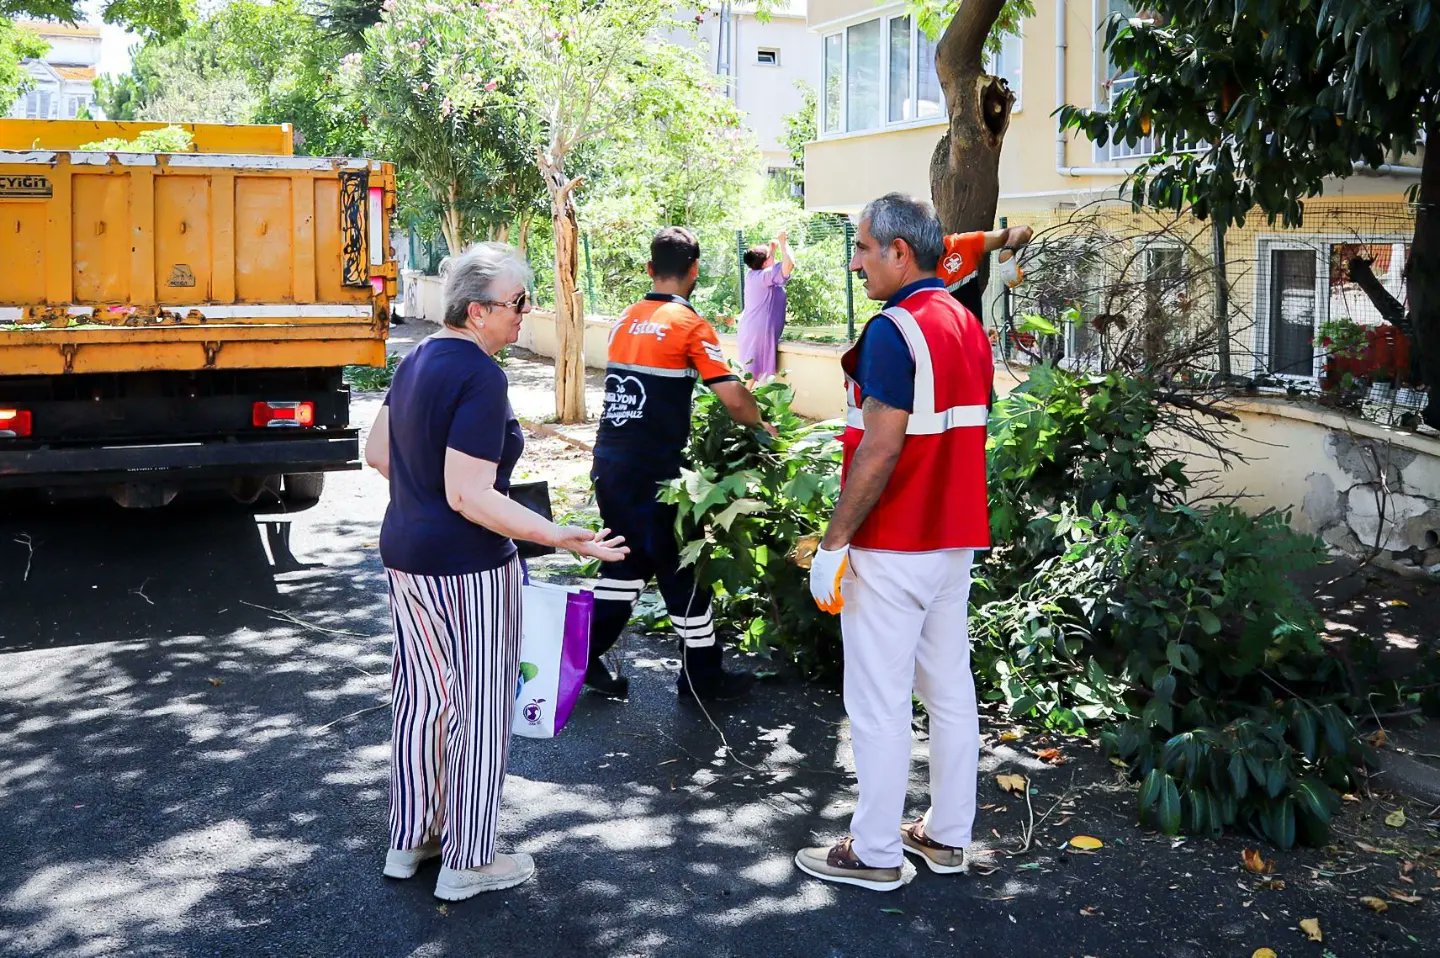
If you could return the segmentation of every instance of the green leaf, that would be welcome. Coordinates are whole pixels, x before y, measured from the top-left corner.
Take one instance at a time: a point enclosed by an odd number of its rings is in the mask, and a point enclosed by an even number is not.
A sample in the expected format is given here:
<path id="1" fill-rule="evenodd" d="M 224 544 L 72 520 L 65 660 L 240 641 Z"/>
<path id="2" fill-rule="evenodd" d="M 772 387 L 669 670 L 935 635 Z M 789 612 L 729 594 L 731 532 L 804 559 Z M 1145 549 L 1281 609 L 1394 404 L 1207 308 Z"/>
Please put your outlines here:
<path id="1" fill-rule="evenodd" d="M 1202 608 L 1195 608 L 1195 613 L 1199 624 L 1203 631 L 1208 635 L 1216 635 L 1221 631 L 1222 625 L 1220 620 L 1213 612 L 1208 609 Z"/>
<path id="2" fill-rule="evenodd" d="M 1152 808 L 1158 801 L 1162 793 L 1166 775 L 1159 769 L 1152 769 L 1145 777 L 1138 792 L 1139 813 L 1142 820 L 1146 820 L 1150 813 Z"/>
<path id="3" fill-rule="evenodd" d="M 751 499 L 737 499 L 711 521 L 714 525 L 728 532 L 736 519 L 743 515 L 749 515 L 764 512 L 767 508 L 765 504 L 757 500 Z"/>
<path id="4" fill-rule="evenodd" d="M 1159 829 L 1162 833 L 1169 835 L 1177 835 L 1180 831 L 1182 816 L 1182 808 L 1180 795 L 1175 780 L 1166 774 L 1161 790 L 1157 812 L 1157 821 Z"/>
<path id="5" fill-rule="evenodd" d="M 1058 335 L 1060 329 L 1044 317 L 1038 314 L 1023 314 L 1015 326 L 1016 330 L 1021 333 L 1027 333 L 1037 335 Z"/>
<path id="6" fill-rule="evenodd" d="M 534 679 L 539 673 L 539 667 L 531 662 L 522 661 L 520 664 L 520 674 L 523 680 L 527 682 Z"/>

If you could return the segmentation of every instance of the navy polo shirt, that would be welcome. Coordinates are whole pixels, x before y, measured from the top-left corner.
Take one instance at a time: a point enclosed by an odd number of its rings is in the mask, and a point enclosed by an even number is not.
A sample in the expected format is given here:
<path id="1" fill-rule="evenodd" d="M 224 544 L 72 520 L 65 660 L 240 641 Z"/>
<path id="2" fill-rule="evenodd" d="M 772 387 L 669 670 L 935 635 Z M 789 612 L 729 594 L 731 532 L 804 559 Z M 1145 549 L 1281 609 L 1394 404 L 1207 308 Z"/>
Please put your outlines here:
<path id="1" fill-rule="evenodd" d="M 865 397 L 872 396 L 889 406 L 913 413 L 916 366 L 907 341 L 894 322 L 881 314 L 868 321 L 862 338 L 855 376 Z M 938 278 L 927 278 L 907 284 L 885 303 L 884 308 L 890 309 L 918 291 L 931 288 L 945 290 L 945 283 Z"/>
<path id="2" fill-rule="evenodd" d="M 399 364 L 384 404 L 389 408 L 390 462 L 390 497 L 379 540 L 382 562 L 387 568 L 418 575 L 447 576 L 489 571 L 507 564 L 517 553 L 512 540 L 464 518 L 450 506 L 445 492 L 444 463 L 447 448 L 497 464 L 496 490 L 508 492 L 512 470 L 523 450 L 524 436 L 508 400 L 508 381 L 500 366 L 471 341 L 433 336 L 423 342 Z"/>

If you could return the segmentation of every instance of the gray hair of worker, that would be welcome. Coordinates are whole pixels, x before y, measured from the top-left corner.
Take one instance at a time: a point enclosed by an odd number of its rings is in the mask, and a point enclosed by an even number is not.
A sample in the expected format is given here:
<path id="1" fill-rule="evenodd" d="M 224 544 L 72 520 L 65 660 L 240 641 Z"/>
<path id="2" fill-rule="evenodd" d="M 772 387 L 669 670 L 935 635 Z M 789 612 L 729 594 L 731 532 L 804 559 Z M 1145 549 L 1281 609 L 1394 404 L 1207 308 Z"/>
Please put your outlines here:
<path id="1" fill-rule="evenodd" d="M 868 221 L 870 235 L 882 246 L 888 246 L 896 239 L 904 240 L 911 249 L 918 267 L 925 272 L 933 271 L 937 266 L 944 250 L 943 232 L 936 211 L 930 202 L 900 193 L 889 193 L 866 204 L 860 215 L 860 221 Z"/>
<path id="2" fill-rule="evenodd" d="M 444 321 L 447 326 L 459 328 L 465 326 L 470 303 L 492 304 L 495 300 L 498 286 L 508 280 L 517 282 L 528 287 L 533 277 L 532 271 L 522 256 L 513 248 L 505 244 L 494 242 L 483 242 L 472 246 L 448 262 L 444 283 Z"/>

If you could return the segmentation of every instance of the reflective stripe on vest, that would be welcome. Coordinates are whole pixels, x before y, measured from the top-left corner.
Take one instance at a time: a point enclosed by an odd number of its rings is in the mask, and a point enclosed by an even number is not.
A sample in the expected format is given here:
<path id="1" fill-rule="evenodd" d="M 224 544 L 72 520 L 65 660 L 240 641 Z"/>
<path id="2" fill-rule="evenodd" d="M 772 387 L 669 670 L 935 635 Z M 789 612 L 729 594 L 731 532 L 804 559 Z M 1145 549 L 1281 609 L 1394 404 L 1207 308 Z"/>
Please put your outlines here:
<path id="1" fill-rule="evenodd" d="M 988 408 L 984 405 L 961 405 L 940 412 L 927 414 L 911 413 L 906 430 L 906 435 L 936 435 L 959 427 L 986 427 L 988 420 Z M 847 426 L 864 431 L 863 411 L 852 406 L 847 410 Z"/>
<path id="2" fill-rule="evenodd" d="M 987 426 L 989 409 L 986 405 L 960 405 L 937 411 L 933 364 L 928 343 L 918 322 L 908 310 L 898 307 L 893 307 L 882 311 L 882 315 L 889 317 L 902 333 L 916 366 L 913 405 L 906 431 L 906 435 L 937 435 L 955 428 Z M 863 410 L 855 405 L 855 390 L 847 390 L 847 426 L 864 431 Z"/>

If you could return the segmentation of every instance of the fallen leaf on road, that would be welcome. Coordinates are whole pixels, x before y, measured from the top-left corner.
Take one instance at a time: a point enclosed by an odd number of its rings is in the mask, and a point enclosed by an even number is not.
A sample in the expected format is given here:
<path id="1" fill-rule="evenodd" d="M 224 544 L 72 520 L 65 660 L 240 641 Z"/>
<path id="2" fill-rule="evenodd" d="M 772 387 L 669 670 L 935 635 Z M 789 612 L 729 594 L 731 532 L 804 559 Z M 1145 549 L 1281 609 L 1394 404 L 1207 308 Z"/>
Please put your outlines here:
<path id="1" fill-rule="evenodd" d="M 448 916 L 448 905 L 443 904 L 438 906 L 437 907 L 437 911 L 440 916 L 444 917 Z"/>
<path id="2" fill-rule="evenodd" d="M 1367 742 L 1373 747 L 1378 748 L 1384 747 L 1388 741 L 1388 737 L 1384 729 L 1380 729 L 1367 738 Z"/>
<path id="3" fill-rule="evenodd" d="M 1059 749 L 1053 747 L 1040 750 L 1035 753 L 1037 758 L 1043 762 L 1054 764 L 1060 764 L 1063 760 Z"/>
<path id="4" fill-rule="evenodd" d="M 1073 848 L 1085 850 L 1095 850 L 1103 847 L 1103 842 L 1096 838 L 1084 835 L 1078 835 L 1070 838 L 1069 845 Z"/>
<path id="5" fill-rule="evenodd" d="M 1280 891 L 1285 889 L 1286 885 L 1284 879 L 1270 878 L 1262 882 L 1258 887 L 1262 890 Z"/>
<path id="6" fill-rule="evenodd" d="M 1002 774 L 995 776 L 996 784 L 1004 791 L 1012 794 L 1021 795 L 1026 794 L 1028 786 L 1024 776 L 1016 774 Z"/>
<path id="7" fill-rule="evenodd" d="M 1415 865 L 1413 861 L 1406 860 L 1402 863 L 1400 869 L 1401 876 L 1411 875 L 1415 869 Z"/>
<path id="8" fill-rule="evenodd" d="M 1299 923 L 1299 928 L 1311 941 L 1318 942 L 1323 941 L 1323 936 L 1318 919 L 1314 918 L 1302 919 Z"/>
<path id="9" fill-rule="evenodd" d="M 1384 821 L 1387 826 L 1398 828 L 1403 827 L 1406 823 L 1406 816 L 1403 808 L 1397 810 L 1386 816 Z"/>
<path id="10" fill-rule="evenodd" d="M 1082 916 L 1092 917 L 1104 914 L 1094 906 L 1087 906 L 1081 908 L 1079 912 Z"/>
<path id="11" fill-rule="evenodd" d="M 1245 848 L 1242 852 L 1242 859 L 1245 869 L 1256 874 L 1271 874 L 1274 869 L 1274 862 L 1266 862 L 1257 850 L 1250 848 Z"/>
<path id="12" fill-rule="evenodd" d="M 1267 947 L 1263 947 L 1255 950 L 1252 954 L 1251 958 L 1278 958 L 1277 954 L 1274 950 Z"/>
<path id="13" fill-rule="evenodd" d="M 1406 601 L 1401 599 L 1393 599 L 1387 601 L 1385 604 L 1390 607 L 1399 608 L 1408 608 L 1410 604 Z"/>
<path id="14" fill-rule="evenodd" d="M 1361 801 L 1361 797 L 1356 794 L 1352 793 L 1346 793 L 1342 795 L 1342 801 L 1353 803 L 1357 803 Z"/>
<path id="15" fill-rule="evenodd" d="M 1117 757 L 1110 757 L 1108 762 L 1117 767 L 1123 769 L 1128 769 L 1130 765 Z"/>
<path id="16" fill-rule="evenodd" d="M 882 908 L 881 911 L 883 914 L 898 915 L 904 915 L 904 910 L 897 908 Z"/>
<path id="17" fill-rule="evenodd" d="M 1355 841 L 1356 846 L 1363 851 L 1375 854 L 1384 854 L 1385 852 L 1381 849 L 1375 846 L 1359 841 Z"/>
<path id="18" fill-rule="evenodd" d="M 1389 909 L 1388 903 L 1376 896 L 1362 896 L 1359 901 L 1376 913 L 1382 913 Z"/>
<path id="19" fill-rule="evenodd" d="M 1018 741 L 1022 738 L 1022 734 L 1015 730 L 1007 730 L 1001 732 L 998 737 L 1000 742 L 1013 742 Z"/>
<path id="20" fill-rule="evenodd" d="M 1398 890 L 1391 889 L 1389 893 L 1392 898 L 1398 901 L 1409 904 L 1418 904 L 1423 900 L 1421 896 L 1404 893 Z"/>
<path id="21" fill-rule="evenodd" d="M 219 678 L 211 677 L 207 679 L 208 683 L 215 687 L 219 687 L 224 684 L 224 680 Z"/>

